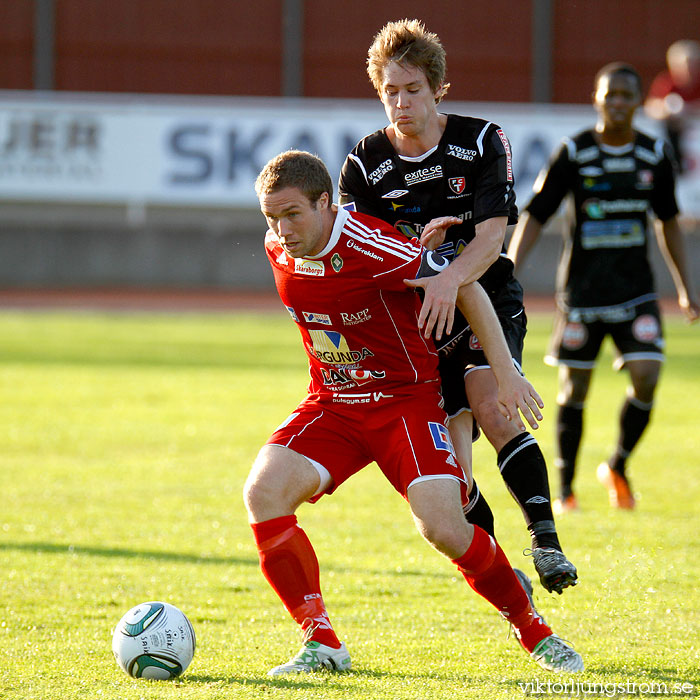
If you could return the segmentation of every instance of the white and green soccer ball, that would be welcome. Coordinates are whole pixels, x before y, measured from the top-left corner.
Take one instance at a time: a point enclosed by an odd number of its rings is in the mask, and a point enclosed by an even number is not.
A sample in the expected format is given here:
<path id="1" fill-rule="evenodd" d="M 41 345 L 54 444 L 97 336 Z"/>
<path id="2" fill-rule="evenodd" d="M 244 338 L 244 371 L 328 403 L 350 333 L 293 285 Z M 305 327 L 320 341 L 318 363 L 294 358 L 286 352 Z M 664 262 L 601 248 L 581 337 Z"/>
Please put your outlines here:
<path id="1" fill-rule="evenodd" d="M 183 673 L 190 663 L 194 655 L 196 640 L 192 625 L 183 612 L 176 607 L 167 603 L 154 601 L 143 603 L 132 608 L 121 619 L 113 632 L 112 649 L 118 665 L 129 675 L 136 678 L 159 679 L 164 680 L 177 677 Z"/>

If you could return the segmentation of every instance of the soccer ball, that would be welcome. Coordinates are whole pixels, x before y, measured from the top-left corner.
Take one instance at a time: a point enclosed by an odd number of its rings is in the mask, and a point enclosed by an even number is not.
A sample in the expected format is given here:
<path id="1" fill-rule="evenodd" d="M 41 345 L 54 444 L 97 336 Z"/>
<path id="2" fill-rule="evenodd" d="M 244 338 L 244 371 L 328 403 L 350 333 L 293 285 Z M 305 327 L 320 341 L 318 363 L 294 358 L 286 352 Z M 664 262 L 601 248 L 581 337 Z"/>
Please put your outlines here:
<path id="1" fill-rule="evenodd" d="M 164 680 L 176 677 L 183 673 L 193 658 L 196 642 L 194 630 L 186 615 L 176 607 L 167 603 L 153 601 L 143 603 L 128 611 L 121 619 L 114 630 L 112 642 L 112 650 L 118 664 L 128 675 L 137 678 L 160 679 Z"/>

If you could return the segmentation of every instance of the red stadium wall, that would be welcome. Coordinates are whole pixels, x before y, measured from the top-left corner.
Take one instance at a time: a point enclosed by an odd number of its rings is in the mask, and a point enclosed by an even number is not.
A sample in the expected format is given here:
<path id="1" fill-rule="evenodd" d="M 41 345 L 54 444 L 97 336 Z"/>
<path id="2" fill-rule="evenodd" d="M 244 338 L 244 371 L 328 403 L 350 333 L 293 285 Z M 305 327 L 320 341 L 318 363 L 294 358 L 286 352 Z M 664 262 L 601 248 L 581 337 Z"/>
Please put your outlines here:
<path id="1" fill-rule="evenodd" d="M 0 89 L 31 89 L 33 82 L 33 8 L 31 2 L 16 2 L 12 3 L 4 3 L 0 12 Z"/>
<path id="2" fill-rule="evenodd" d="M 274 96 L 282 93 L 282 0 L 257 0 L 253 4 L 218 0 L 177 3 L 170 0 L 55 0 L 55 86 L 57 90 L 190 94 Z M 444 2 L 428 4 L 421 0 L 355 0 L 349 10 L 324 0 L 303 0 L 303 92 L 306 97 L 372 97 L 373 93 L 364 70 L 366 51 L 374 33 L 388 20 L 416 16 L 441 37 L 447 50 L 452 99 L 529 102 L 532 64 L 531 40 L 533 3 L 492 0 L 488 3 Z M 674 39 L 692 36 L 700 26 L 699 0 L 590 0 L 574 3 L 569 0 L 552 0 L 552 93 L 554 102 L 588 103 L 593 76 L 604 63 L 613 60 L 627 60 L 639 69 L 646 83 L 664 66 L 665 49 Z M 34 1 L 3 2 L 0 25 L 0 89 L 32 89 L 33 81 Z"/>

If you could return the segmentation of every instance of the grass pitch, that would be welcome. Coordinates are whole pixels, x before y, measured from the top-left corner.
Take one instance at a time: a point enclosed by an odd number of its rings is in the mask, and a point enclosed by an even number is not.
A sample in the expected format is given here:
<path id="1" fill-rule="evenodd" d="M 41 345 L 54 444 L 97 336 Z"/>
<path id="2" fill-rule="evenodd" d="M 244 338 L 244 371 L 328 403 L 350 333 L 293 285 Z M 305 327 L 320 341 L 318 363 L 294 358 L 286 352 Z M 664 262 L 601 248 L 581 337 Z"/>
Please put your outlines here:
<path id="1" fill-rule="evenodd" d="M 700 689 L 700 553 L 698 545 L 700 487 L 697 397 L 700 392 L 699 331 L 674 317 L 667 320 L 668 356 L 651 426 L 631 464 L 633 486 L 642 495 L 636 513 L 611 512 L 594 472 L 613 444 L 626 378 L 611 371 L 609 347 L 596 372 L 587 411 L 576 487 L 582 511 L 559 520 L 560 536 L 571 559 L 578 565 L 581 583 L 558 597 L 536 585 L 536 603 L 556 632 L 572 641 L 585 658 L 587 671 L 576 676 L 553 676 L 529 660 L 496 613 L 468 588 L 451 564 L 428 547 L 415 532 L 407 507 L 373 465 L 315 506 L 300 508 L 299 518 L 319 553 L 326 602 L 339 635 L 347 642 L 355 668 L 350 674 L 270 680 L 265 671 L 288 658 L 300 643 L 294 625 L 262 577 L 239 493 L 259 446 L 302 398 L 307 381 L 304 356 L 295 327 L 285 314 L 177 315 L 1 312 L 0 317 L 0 651 L 0 697 L 48 699 L 225 698 L 383 699 L 514 698 L 530 695 L 656 695 L 695 696 Z M 124 611 L 145 600 L 165 600 L 185 610 L 199 637 L 195 659 L 182 679 L 172 682 L 134 681 L 121 672 L 111 655 L 111 630 Z M 483 438 L 475 445 L 475 473 L 496 514 L 497 535 L 513 564 L 533 574 L 532 562 L 520 554 L 529 543 L 522 518 L 499 478 L 493 452 Z M 552 465 L 556 375 L 541 362 L 550 326 L 548 316 L 532 316 L 524 363 L 529 376 L 546 401 L 546 420 L 536 435 Z"/>

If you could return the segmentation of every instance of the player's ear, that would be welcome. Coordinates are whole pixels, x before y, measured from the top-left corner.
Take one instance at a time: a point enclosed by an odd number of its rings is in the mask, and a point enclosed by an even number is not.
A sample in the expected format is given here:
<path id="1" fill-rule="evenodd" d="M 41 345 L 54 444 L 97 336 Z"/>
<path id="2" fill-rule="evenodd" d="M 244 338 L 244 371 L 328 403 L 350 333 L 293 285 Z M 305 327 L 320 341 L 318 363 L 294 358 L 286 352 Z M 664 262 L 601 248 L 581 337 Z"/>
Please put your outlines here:
<path id="1" fill-rule="evenodd" d="M 331 198 L 329 192 L 323 192 L 319 197 L 317 201 L 317 208 L 324 209 L 329 208 L 331 204 Z"/>

